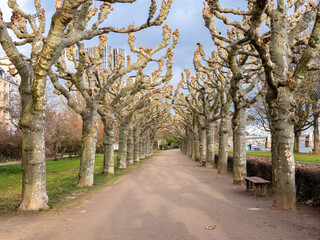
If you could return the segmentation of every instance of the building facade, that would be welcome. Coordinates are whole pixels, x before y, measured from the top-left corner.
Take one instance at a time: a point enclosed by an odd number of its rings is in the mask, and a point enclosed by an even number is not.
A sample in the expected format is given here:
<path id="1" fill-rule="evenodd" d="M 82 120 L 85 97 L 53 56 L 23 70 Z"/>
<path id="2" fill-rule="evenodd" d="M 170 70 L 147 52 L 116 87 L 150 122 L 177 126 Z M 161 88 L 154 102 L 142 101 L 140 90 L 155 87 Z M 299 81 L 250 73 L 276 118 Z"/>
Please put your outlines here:
<path id="1" fill-rule="evenodd" d="M 10 75 L 9 70 L 9 64 L 11 63 L 7 57 L 4 57 L 0 58 L 0 127 L 4 127 L 10 131 L 14 131 L 16 127 L 12 123 L 9 109 L 11 109 L 11 106 L 15 105 L 20 103 L 19 96 L 19 94 L 20 76 L 16 75 L 14 77 Z M 16 107 L 18 106 L 13 106 Z"/>
<path id="2" fill-rule="evenodd" d="M 107 45 L 104 51 L 103 59 L 100 70 L 98 71 L 102 71 L 104 69 L 108 69 L 110 64 L 113 68 L 116 64 L 116 58 L 119 53 L 126 57 L 126 53 L 125 49 L 119 48 L 115 48 L 109 45 Z M 91 57 L 94 57 L 94 47 L 87 47 L 85 49 Z M 112 60 L 111 64 L 109 61 L 109 57 L 111 53 L 112 55 Z M 79 55 L 78 50 L 76 50 L 76 53 L 77 59 Z"/>

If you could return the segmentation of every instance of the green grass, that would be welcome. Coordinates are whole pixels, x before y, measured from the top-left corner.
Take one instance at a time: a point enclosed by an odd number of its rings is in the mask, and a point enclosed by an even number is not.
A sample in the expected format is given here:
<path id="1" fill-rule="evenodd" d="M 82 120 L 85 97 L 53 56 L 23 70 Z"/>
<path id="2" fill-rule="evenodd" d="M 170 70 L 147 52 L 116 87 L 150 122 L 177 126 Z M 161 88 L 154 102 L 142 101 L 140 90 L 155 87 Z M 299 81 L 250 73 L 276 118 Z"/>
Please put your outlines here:
<path id="1" fill-rule="evenodd" d="M 294 156 L 296 162 L 315 163 L 320 164 L 320 155 L 315 155 L 304 153 L 295 153 Z M 247 156 L 261 157 L 266 158 L 271 158 L 271 152 L 262 152 L 252 151 L 248 151 L 246 152 Z M 232 153 L 233 153 L 233 150 L 231 149 L 227 152 Z M 218 152 L 218 148 L 216 146 L 215 151 Z"/>
<path id="2" fill-rule="evenodd" d="M 314 163 L 320 164 L 320 155 L 315 155 L 304 153 L 295 153 L 294 156 L 295 161 L 297 162 Z M 271 158 L 271 152 L 263 152 L 247 151 L 247 155 L 250 156 L 262 157 L 267 158 Z"/>
<path id="3" fill-rule="evenodd" d="M 117 179 L 131 171 L 143 163 L 151 157 L 143 159 L 138 163 L 134 163 L 134 165 L 130 165 L 127 169 L 115 169 L 115 175 L 107 174 L 109 175 L 102 174 L 103 166 L 103 154 L 97 154 L 96 157 L 94 181 L 94 185 L 91 187 L 84 187 L 80 188 L 75 186 L 78 180 L 78 174 L 80 161 L 79 158 L 66 158 L 58 161 L 48 160 L 47 163 L 47 192 L 49 199 L 49 205 L 51 209 L 58 209 L 62 207 L 80 203 L 84 196 L 88 195 L 117 180 Z M 0 166 L 0 215 L 7 215 L 22 214 L 20 213 L 15 213 L 15 208 L 19 205 L 21 193 L 21 168 L 20 164 L 10 165 Z M 154 151 L 154 154 L 161 152 L 159 151 Z M 115 154 L 115 160 L 117 155 Z M 115 167 L 116 165 L 116 159 L 115 161 Z"/>

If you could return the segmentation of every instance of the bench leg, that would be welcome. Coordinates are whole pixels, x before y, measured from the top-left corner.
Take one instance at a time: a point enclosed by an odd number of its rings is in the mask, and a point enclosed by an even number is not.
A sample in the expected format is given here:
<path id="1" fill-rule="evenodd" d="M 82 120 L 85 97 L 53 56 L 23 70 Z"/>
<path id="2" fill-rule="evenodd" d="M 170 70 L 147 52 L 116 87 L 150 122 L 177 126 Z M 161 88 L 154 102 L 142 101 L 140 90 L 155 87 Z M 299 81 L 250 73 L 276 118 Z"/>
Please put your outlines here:
<path id="1" fill-rule="evenodd" d="M 246 178 L 246 189 L 248 192 L 249 188 L 249 182 Z"/>
<path id="2" fill-rule="evenodd" d="M 255 196 L 267 196 L 266 185 L 267 184 L 255 184 Z"/>
<path id="3" fill-rule="evenodd" d="M 267 196 L 267 190 L 266 187 L 267 189 L 267 184 L 263 184 L 263 195 L 266 196 Z"/>

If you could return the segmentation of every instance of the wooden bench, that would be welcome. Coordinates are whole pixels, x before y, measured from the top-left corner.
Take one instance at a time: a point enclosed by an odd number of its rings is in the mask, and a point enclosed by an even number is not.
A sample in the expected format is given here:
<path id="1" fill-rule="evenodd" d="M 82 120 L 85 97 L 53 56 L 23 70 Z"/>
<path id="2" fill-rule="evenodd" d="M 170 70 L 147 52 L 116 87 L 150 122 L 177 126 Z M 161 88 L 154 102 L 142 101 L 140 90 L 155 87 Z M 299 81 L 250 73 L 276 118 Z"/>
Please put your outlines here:
<path id="1" fill-rule="evenodd" d="M 267 184 L 270 184 L 270 182 L 266 180 L 259 177 L 253 176 L 255 177 L 245 177 L 246 183 L 246 190 L 249 191 L 250 189 L 254 189 L 255 191 L 255 196 L 267 196 L 267 192 L 266 190 Z M 254 183 L 254 188 L 253 188 L 252 184 L 253 185 Z"/>

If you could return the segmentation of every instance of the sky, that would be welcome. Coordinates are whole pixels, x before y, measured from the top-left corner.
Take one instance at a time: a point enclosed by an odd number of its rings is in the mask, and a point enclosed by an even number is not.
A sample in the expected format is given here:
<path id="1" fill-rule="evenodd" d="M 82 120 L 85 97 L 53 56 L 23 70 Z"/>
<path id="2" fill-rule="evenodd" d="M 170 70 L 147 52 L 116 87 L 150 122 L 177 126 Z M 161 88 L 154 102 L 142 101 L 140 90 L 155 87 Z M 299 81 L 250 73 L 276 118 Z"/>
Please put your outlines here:
<path id="1" fill-rule="evenodd" d="M 203 0 L 174 0 L 167 20 L 165 21 L 173 31 L 178 28 L 180 33 L 180 37 L 178 45 L 174 50 L 174 55 L 173 78 L 171 82 L 174 86 L 180 81 L 181 75 L 181 71 L 186 68 L 193 69 L 193 52 L 195 51 L 198 41 L 202 43 L 208 56 L 214 48 L 208 29 L 204 25 L 204 21 L 202 17 Z M 130 4 L 118 3 L 112 5 L 114 10 L 101 26 L 104 27 L 110 26 L 121 27 L 125 27 L 134 22 L 136 26 L 145 23 L 147 18 L 150 4 L 150 0 L 138 0 L 134 3 Z M 134 35 L 137 37 L 136 46 L 153 47 L 161 41 L 162 27 L 153 27 L 140 31 Z M 131 54 L 127 42 L 127 34 L 116 34 L 112 33 L 108 35 L 108 44 L 114 47 L 120 47 L 126 49 L 127 54 Z M 47 19 L 47 30 L 50 25 L 50 17 L 55 9 L 54 5 L 55 1 L 46 1 L 42 0 L 41 3 L 45 7 Z M 34 13 L 33 3 L 31 5 L 32 0 L 16 0 L 24 11 Z M 233 0 L 223 0 L 221 4 L 226 7 L 233 8 L 235 3 L 245 6 L 246 0 L 231 1 Z M 11 10 L 4 4 L 0 6 L 4 16 L 4 19 L 8 21 L 11 16 Z M 93 46 L 97 43 L 97 39 L 85 42 L 86 46 Z M 217 23 L 219 30 L 223 33 L 227 29 L 221 24 Z M 5 54 L 0 45 L 0 56 L 4 56 Z M 159 12 L 162 0 L 157 0 Z M 24 53 L 28 52 L 28 48 L 23 48 L 20 50 Z M 101 5 L 101 1 L 94 1 L 97 5 Z M 147 71 L 152 71 L 153 65 Z"/>

